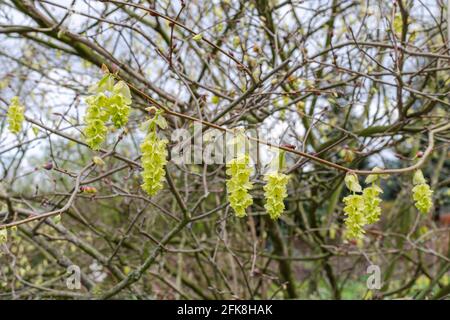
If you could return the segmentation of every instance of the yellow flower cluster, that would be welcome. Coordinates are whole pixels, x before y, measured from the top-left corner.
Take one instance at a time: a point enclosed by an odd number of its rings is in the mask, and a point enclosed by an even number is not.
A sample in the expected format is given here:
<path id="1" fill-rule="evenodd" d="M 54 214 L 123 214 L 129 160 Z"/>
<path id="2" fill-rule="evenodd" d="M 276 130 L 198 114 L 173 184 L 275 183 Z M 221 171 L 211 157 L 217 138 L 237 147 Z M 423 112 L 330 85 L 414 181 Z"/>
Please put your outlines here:
<path id="1" fill-rule="evenodd" d="M 415 203 L 416 208 L 423 214 L 427 214 L 431 209 L 433 204 L 432 199 L 432 194 L 433 192 L 428 184 L 427 184 L 425 179 L 421 170 L 417 170 L 414 175 L 413 180 L 413 184 L 415 185 L 412 190 L 413 194 L 413 199 Z"/>
<path id="2" fill-rule="evenodd" d="M 383 192 L 381 188 L 375 184 L 371 184 L 373 186 L 367 187 L 363 190 L 363 194 L 362 196 L 364 200 L 364 213 L 367 220 L 367 224 L 372 224 L 380 220 L 381 211 L 380 204 L 382 200 L 379 196 Z"/>
<path id="3" fill-rule="evenodd" d="M 249 192 L 253 186 L 250 181 L 251 169 L 249 165 L 250 159 L 246 153 L 245 155 L 240 155 L 227 163 L 227 168 L 226 172 L 230 177 L 226 183 L 229 202 L 230 200 L 230 205 L 233 209 L 237 217 L 242 217 L 246 216 L 246 208 L 252 204 L 253 200 Z"/>
<path id="4" fill-rule="evenodd" d="M 241 151 L 246 147 L 247 139 L 242 132 L 238 132 L 232 142 L 233 146 L 238 154 L 235 158 L 228 162 L 226 173 L 231 177 L 226 181 L 229 202 L 237 217 L 242 217 L 247 216 L 246 209 L 254 202 L 249 192 L 254 187 L 250 180 L 251 173 L 250 158 L 248 154 Z M 273 160 L 270 165 L 271 169 L 264 177 L 266 183 L 263 187 L 265 200 L 264 206 L 270 218 L 274 220 L 278 219 L 282 214 L 285 208 L 284 200 L 288 196 L 287 189 L 287 185 L 289 181 L 289 176 L 281 172 L 284 166 L 285 158 L 285 154 L 282 150 Z"/>
<path id="5" fill-rule="evenodd" d="M 155 113 L 153 118 L 143 124 L 148 127 L 148 132 L 144 140 L 140 146 L 142 154 L 142 160 L 141 160 L 143 169 L 142 174 L 143 181 L 142 188 L 148 195 L 152 196 L 158 193 L 163 187 L 163 182 L 165 175 L 165 167 L 167 163 L 167 145 L 168 141 L 165 139 L 160 139 L 157 134 L 157 129 L 158 125 L 162 130 L 167 126 L 166 122 L 159 111 Z"/>
<path id="6" fill-rule="evenodd" d="M 127 124 L 130 111 L 131 95 L 128 85 L 124 82 L 120 81 L 114 84 L 113 75 L 107 73 L 101 80 L 89 90 L 96 93 L 85 100 L 88 106 L 85 118 L 86 126 L 84 133 L 86 137 L 86 142 L 92 149 L 96 150 L 100 149 L 101 145 L 106 138 L 107 130 L 106 122 L 111 120 L 115 128 L 121 128 Z"/>
<path id="7" fill-rule="evenodd" d="M 381 211 L 380 204 L 382 200 L 379 196 L 383 191 L 376 183 L 379 181 L 380 175 L 374 174 L 369 175 L 366 179 L 365 183 L 371 183 L 371 186 L 367 187 L 363 190 L 359 183 L 358 178 L 354 173 L 348 173 L 345 178 L 345 183 L 348 189 L 354 193 L 342 199 L 345 205 L 344 210 L 346 217 L 345 221 L 346 227 L 346 238 L 351 239 L 361 239 L 365 233 L 364 226 L 375 223 L 380 219 Z M 373 172 L 379 170 L 378 168 L 374 168 Z"/>
<path id="8" fill-rule="evenodd" d="M 141 186 L 144 191 L 151 196 L 152 196 L 162 189 L 163 185 L 163 180 L 165 176 L 165 166 L 167 162 L 167 151 L 166 146 L 168 141 L 165 139 L 159 139 L 156 132 L 149 132 L 141 145 L 143 173 L 142 171 L 143 184 Z"/>
<path id="9" fill-rule="evenodd" d="M 367 219 L 364 213 L 364 198 L 360 195 L 353 194 L 348 196 L 343 199 L 344 205 L 345 203 L 344 211 L 347 216 L 345 222 L 347 230 L 346 231 L 346 237 L 349 239 L 357 239 L 362 238 L 365 232 L 363 227 L 367 224 Z"/>
<path id="10" fill-rule="evenodd" d="M 25 107 L 20 104 L 19 100 L 20 99 L 16 96 L 11 99 L 11 103 L 8 110 L 7 116 L 9 127 L 10 132 L 17 134 L 21 131 L 22 127 L 22 124 L 25 118 L 24 115 Z"/>
<path id="11" fill-rule="evenodd" d="M 265 192 L 264 195 L 265 195 L 266 203 L 264 206 L 268 213 L 271 218 L 275 220 L 279 218 L 285 209 L 284 200 L 287 196 L 287 185 L 289 180 L 289 176 L 285 174 L 277 172 L 273 172 L 266 175 L 264 180 L 268 182 L 263 188 Z"/>

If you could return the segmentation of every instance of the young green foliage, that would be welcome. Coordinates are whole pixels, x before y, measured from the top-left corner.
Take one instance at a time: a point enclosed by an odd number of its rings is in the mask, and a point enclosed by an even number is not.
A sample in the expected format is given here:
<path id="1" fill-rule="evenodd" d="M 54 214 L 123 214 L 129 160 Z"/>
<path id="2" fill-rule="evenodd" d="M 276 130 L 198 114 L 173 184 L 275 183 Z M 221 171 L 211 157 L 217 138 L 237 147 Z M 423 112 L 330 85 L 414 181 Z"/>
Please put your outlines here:
<path id="1" fill-rule="evenodd" d="M 202 40 L 203 36 L 201 33 L 195 35 L 191 38 L 195 41 L 197 41 L 197 42 Z"/>
<path id="2" fill-rule="evenodd" d="M 157 134 L 157 127 L 163 129 L 166 127 L 166 123 L 159 110 L 156 112 L 153 118 L 143 124 L 144 127 L 148 126 L 148 132 L 144 140 L 140 146 L 142 154 L 142 158 L 141 160 L 143 169 L 142 174 L 143 181 L 142 188 L 148 195 L 152 196 L 158 193 L 162 188 L 165 175 L 165 166 L 167 162 L 167 145 L 168 141 L 165 139 L 160 139 Z"/>
<path id="3" fill-rule="evenodd" d="M 21 131 L 23 122 L 25 118 L 24 115 L 25 107 L 20 104 L 19 100 L 20 99 L 16 96 L 11 99 L 11 103 L 8 110 L 7 116 L 9 127 L 10 132 L 17 134 Z"/>
<path id="4" fill-rule="evenodd" d="M 131 95 L 128 85 L 124 81 L 119 81 L 114 85 L 113 75 L 108 73 L 96 84 L 90 88 L 90 92 L 95 92 L 95 94 L 87 98 L 86 102 L 88 106 L 85 118 L 86 126 L 85 130 L 86 142 L 92 149 L 96 150 L 100 149 L 101 145 L 106 138 L 107 130 L 106 122 L 111 120 L 115 128 L 119 129 L 127 124 L 130 111 Z"/>
<path id="5" fill-rule="evenodd" d="M 52 222 L 56 224 L 62 223 L 61 222 L 61 215 L 59 214 L 57 215 L 52 217 Z"/>
<path id="6" fill-rule="evenodd" d="M 413 194 L 413 199 L 415 203 L 416 208 L 423 214 L 427 214 L 433 206 L 432 197 L 433 192 L 430 187 L 427 183 L 425 179 L 421 170 L 417 170 L 414 174 L 413 181 L 414 186 L 412 190 Z"/>
<path id="7" fill-rule="evenodd" d="M 344 181 L 348 189 L 353 192 L 357 192 L 358 193 L 362 191 L 362 188 L 360 184 L 359 183 L 357 175 L 353 173 L 349 173 L 345 176 L 345 180 Z"/>

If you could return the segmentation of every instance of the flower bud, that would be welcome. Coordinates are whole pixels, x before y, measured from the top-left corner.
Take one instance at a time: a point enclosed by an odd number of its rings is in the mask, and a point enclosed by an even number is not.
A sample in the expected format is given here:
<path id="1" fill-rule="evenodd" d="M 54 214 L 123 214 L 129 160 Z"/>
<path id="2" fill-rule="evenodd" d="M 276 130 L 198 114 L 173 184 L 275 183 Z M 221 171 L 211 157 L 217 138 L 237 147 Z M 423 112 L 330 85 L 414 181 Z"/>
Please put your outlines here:
<path id="1" fill-rule="evenodd" d="M 50 161 L 43 165 L 43 168 L 46 170 L 52 170 L 53 168 L 53 163 Z"/>

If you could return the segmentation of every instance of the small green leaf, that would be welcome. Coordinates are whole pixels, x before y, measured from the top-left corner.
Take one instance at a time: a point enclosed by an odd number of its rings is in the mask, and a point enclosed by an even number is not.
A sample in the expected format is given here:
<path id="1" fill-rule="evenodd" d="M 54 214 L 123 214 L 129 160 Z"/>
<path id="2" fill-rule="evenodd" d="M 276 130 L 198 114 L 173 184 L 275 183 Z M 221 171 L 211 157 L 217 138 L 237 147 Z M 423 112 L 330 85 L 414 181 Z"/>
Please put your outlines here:
<path id="1" fill-rule="evenodd" d="M 39 132 L 39 128 L 35 126 L 32 126 L 32 130 L 35 136 L 37 136 Z"/>
<path id="2" fill-rule="evenodd" d="M 54 215 L 52 219 L 53 223 L 58 224 L 61 222 L 61 215 L 59 214 L 55 216 Z"/>
<path id="3" fill-rule="evenodd" d="M 386 179 L 390 176 L 387 174 L 371 174 L 365 179 L 365 183 L 367 184 L 375 182 L 379 179 Z M 379 172 L 384 170 L 378 167 L 375 167 L 371 170 L 374 172 Z"/>
<path id="4" fill-rule="evenodd" d="M 426 181 L 421 170 L 420 169 L 416 171 L 415 172 L 413 178 L 413 185 L 423 184 L 427 182 Z"/>
<path id="5" fill-rule="evenodd" d="M 107 75 L 104 75 L 102 79 L 101 79 L 95 84 L 89 88 L 89 92 L 91 93 L 96 92 L 112 91 L 114 85 L 114 81 L 113 77 L 109 74 L 105 74 Z"/>
<path id="6" fill-rule="evenodd" d="M 357 192 L 361 192 L 362 190 L 362 188 L 359 183 L 357 175 L 353 173 L 347 173 L 346 177 L 345 178 L 345 183 L 347 187 L 350 191 Z"/>
<path id="7" fill-rule="evenodd" d="M 214 104 L 218 104 L 220 101 L 219 97 L 215 95 L 211 97 L 211 102 Z"/>
<path id="8" fill-rule="evenodd" d="M 105 163 L 102 158 L 98 157 L 99 156 L 94 156 L 93 159 L 93 161 L 96 165 L 101 166 L 105 165 Z"/>
<path id="9" fill-rule="evenodd" d="M 194 35 L 192 39 L 195 41 L 197 41 L 197 42 L 202 40 L 203 37 L 201 33 L 198 33 L 200 34 L 196 34 L 195 37 Z"/>
<path id="10" fill-rule="evenodd" d="M 167 122 L 164 117 L 160 116 L 158 116 L 155 120 L 156 124 L 162 129 L 163 129 L 163 130 L 167 128 Z"/>
<path id="11" fill-rule="evenodd" d="M 148 130 L 150 125 L 153 120 L 151 119 L 149 120 L 147 120 L 142 123 L 141 122 L 140 129 L 145 132 L 146 131 Z"/>
<path id="12" fill-rule="evenodd" d="M 127 84 L 123 81 L 120 81 L 114 86 L 113 91 L 115 93 L 121 94 L 124 98 L 125 104 L 131 104 L 132 100 L 131 99 L 131 93 L 129 88 Z"/>

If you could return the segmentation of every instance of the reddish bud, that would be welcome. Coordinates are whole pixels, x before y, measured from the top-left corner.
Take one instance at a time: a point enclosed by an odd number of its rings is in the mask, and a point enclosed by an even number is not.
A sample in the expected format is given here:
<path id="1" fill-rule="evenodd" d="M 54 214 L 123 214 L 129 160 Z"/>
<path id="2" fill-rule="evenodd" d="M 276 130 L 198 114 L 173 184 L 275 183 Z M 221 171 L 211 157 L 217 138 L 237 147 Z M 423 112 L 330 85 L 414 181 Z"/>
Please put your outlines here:
<path id="1" fill-rule="evenodd" d="M 81 192 L 86 193 L 90 193 L 92 194 L 97 193 L 97 189 L 95 187 L 87 186 L 81 186 L 80 189 Z"/>
<path id="2" fill-rule="evenodd" d="M 119 69 L 120 70 L 119 66 L 113 63 L 110 64 L 111 72 L 112 73 L 118 73 Z"/>
<path id="3" fill-rule="evenodd" d="M 97 193 L 97 189 L 94 187 L 89 187 L 89 188 L 88 192 L 91 193 Z"/>
<path id="4" fill-rule="evenodd" d="M 422 158 L 424 154 L 423 151 L 419 151 L 416 153 L 416 157 L 418 158 Z"/>
<path id="5" fill-rule="evenodd" d="M 52 170 L 53 168 L 53 163 L 50 161 L 44 165 L 43 166 L 44 169 L 47 170 Z"/>
<path id="6" fill-rule="evenodd" d="M 296 148 L 296 146 L 291 144 L 282 144 L 281 146 L 285 148 L 292 149 L 290 150 L 295 150 Z"/>

